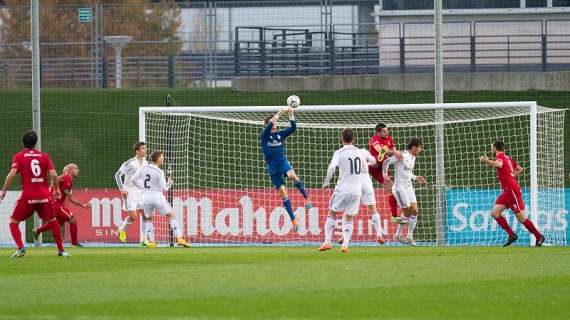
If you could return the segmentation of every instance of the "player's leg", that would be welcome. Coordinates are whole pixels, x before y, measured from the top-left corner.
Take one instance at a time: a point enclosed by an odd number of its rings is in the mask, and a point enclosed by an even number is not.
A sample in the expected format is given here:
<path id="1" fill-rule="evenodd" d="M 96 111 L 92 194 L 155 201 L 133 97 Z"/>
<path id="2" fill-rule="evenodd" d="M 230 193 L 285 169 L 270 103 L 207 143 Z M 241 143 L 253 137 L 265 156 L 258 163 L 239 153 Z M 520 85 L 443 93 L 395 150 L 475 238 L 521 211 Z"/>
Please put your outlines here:
<path id="1" fill-rule="evenodd" d="M 159 201 L 157 209 L 161 215 L 165 215 L 169 219 L 170 227 L 176 240 L 176 244 L 183 247 L 192 247 L 182 236 L 182 231 L 177 220 L 176 220 L 172 211 L 172 208 L 163 195 L 160 195 Z"/>
<path id="2" fill-rule="evenodd" d="M 406 242 L 410 245 L 415 246 L 417 245 L 415 240 L 414 239 L 413 235 L 417 222 L 417 217 L 419 213 L 417 202 L 412 202 L 409 208 L 408 207 L 407 213 L 409 216 L 407 220 L 408 222 L 408 232 Z"/>
<path id="3" fill-rule="evenodd" d="M 298 221 L 294 213 L 291 202 L 288 196 L 287 190 L 284 184 L 282 183 L 278 189 L 279 194 L 282 200 L 283 205 L 287 212 L 293 224 L 294 229 L 298 231 Z"/>
<path id="4" fill-rule="evenodd" d="M 387 181 L 383 181 L 382 185 L 385 193 L 388 194 L 388 205 L 389 205 L 392 218 L 392 222 L 395 223 L 402 224 L 403 220 L 398 215 L 398 204 L 395 196 L 393 193 L 393 183 L 392 179 Z"/>
<path id="5" fill-rule="evenodd" d="M 497 223 L 502 229 L 506 231 L 508 235 L 508 239 L 503 246 L 509 246 L 518 239 L 518 237 L 511 228 L 507 221 L 502 214 L 506 209 L 508 205 L 509 201 L 507 194 L 504 191 L 497 199 L 491 211 L 491 216 L 495 219 Z"/>
<path id="6" fill-rule="evenodd" d="M 10 218 L 9 227 L 12 237 L 17 247 L 17 251 L 10 257 L 14 258 L 23 257 L 25 254 L 25 249 L 24 244 L 22 240 L 22 236 L 21 232 L 19 228 L 19 222 L 24 221 L 32 215 L 35 209 L 24 199 L 18 199 L 14 206 L 12 214 Z"/>
<path id="7" fill-rule="evenodd" d="M 36 211 L 38 212 L 38 216 L 43 220 L 48 220 L 50 225 L 52 234 L 55 242 L 58 249 L 58 256 L 70 257 L 70 255 L 66 253 L 64 248 L 63 243 L 60 226 L 57 220 L 53 210 L 53 205 L 50 203 L 41 203 L 36 205 Z"/>
<path id="8" fill-rule="evenodd" d="M 411 208 L 411 199 L 409 199 L 408 195 L 404 190 L 400 190 L 396 189 L 393 193 L 397 202 L 397 206 L 402 209 L 403 215 L 402 213 L 401 222 L 403 223 L 398 223 L 396 232 L 393 239 L 403 244 L 407 244 L 406 238 L 403 235 L 404 226 L 407 222 L 408 219 L 411 215 L 410 206 Z"/>
<path id="9" fill-rule="evenodd" d="M 525 206 L 522 198 L 522 194 L 520 192 L 510 191 L 513 195 L 513 201 L 510 207 L 513 212 L 517 218 L 517 219 L 530 233 L 534 235 L 536 240 L 535 245 L 540 247 L 545 240 L 544 236 L 539 231 L 531 220 L 527 218 L 525 214 L 524 215 Z"/>
<path id="10" fill-rule="evenodd" d="M 158 206 L 150 197 L 151 196 L 146 196 L 147 198 L 143 200 L 143 211 L 139 214 L 142 218 L 141 235 L 141 246 L 145 246 L 151 248 L 155 248 L 156 246 L 154 228 L 153 222 L 152 222 L 154 211 Z M 165 213 L 167 213 L 172 210 L 168 208 L 164 209 Z"/>
<path id="11" fill-rule="evenodd" d="M 287 177 L 292 180 L 293 180 L 295 186 L 298 190 L 303 196 L 306 201 L 307 201 L 305 206 L 307 209 L 311 209 L 312 205 L 310 201 L 303 182 L 301 180 L 296 174 L 294 170 L 295 169 L 291 169 L 287 171 Z"/>
<path id="12" fill-rule="evenodd" d="M 119 227 L 118 230 L 119 236 L 119 240 L 124 243 L 126 242 L 126 230 L 128 229 L 129 225 L 133 223 L 139 214 L 143 212 L 142 207 L 143 207 L 142 200 L 142 193 L 134 191 L 130 191 L 124 201 L 123 206 L 123 210 L 127 212 L 127 216 Z"/>
<path id="13" fill-rule="evenodd" d="M 336 218 L 337 212 L 336 212 L 331 209 L 329 209 L 329 213 L 325 221 L 325 225 L 324 229 L 325 233 L 325 239 L 322 245 L 320 246 L 319 251 L 326 251 L 332 249 L 332 237 L 334 230 L 334 229 L 336 222 Z M 331 201 L 332 203 L 332 198 Z"/>
<path id="14" fill-rule="evenodd" d="M 82 247 L 82 246 L 78 241 L 78 225 L 77 220 L 73 215 L 68 221 L 70 231 L 71 243 L 74 246 L 78 247 Z"/>

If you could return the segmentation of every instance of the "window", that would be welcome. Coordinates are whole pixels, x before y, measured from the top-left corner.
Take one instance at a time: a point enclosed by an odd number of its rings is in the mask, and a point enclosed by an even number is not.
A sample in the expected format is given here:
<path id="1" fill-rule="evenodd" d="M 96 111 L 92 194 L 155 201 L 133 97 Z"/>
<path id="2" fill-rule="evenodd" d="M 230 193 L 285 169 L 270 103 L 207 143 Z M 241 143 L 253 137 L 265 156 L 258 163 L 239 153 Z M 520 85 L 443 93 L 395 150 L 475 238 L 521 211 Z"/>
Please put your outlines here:
<path id="1" fill-rule="evenodd" d="M 526 0 L 526 7 L 531 8 L 543 7 L 547 7 L 547 0 Z"/>

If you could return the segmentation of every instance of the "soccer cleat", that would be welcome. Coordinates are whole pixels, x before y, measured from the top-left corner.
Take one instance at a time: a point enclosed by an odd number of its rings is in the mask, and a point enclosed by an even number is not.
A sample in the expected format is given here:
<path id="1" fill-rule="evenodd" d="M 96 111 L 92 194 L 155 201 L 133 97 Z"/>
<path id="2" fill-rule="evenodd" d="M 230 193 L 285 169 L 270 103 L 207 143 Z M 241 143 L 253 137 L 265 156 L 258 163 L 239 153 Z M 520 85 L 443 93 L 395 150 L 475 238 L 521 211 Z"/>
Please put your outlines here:
<path id="1" fill-rule="evenodd" d="M 325 243 L 320 246 L 319 251 L 324 251 L 331 250 L 332 248 L 332 244 L 328 243 Z"/>
<path id="2" fill-rule="evenodd" d="M 399 242 L 403 244 L 407 244 L 407 242 L 405 238 L 403 236 L 399 235 L 395 235 L 394 238 L 394 240 Z"/>
<path id="3" fill-rule="evenodd" d="M 147 239 L 145 239 L 141 241 L 140 244 L 141 247 L 149 247 L 150 243 L 151 242 Z"/>
<path id="4" fill-rule="evenodd" d="M 341 245 L 343 244 L 344 240 L 342 236 L 337 240 L 337 242 L 340 246 Z"/>
<path id="5" fill-rule="evenodd" d="M 60 257 L 64 257 L 68 258 L 72 256 L 71 255 L 64 251 L 58 251 L 58 256 Z"/>
<path id="6" fill-rule="evenodd" d="M 412 238 L 407 238 L 409 239 L 406 239 L 407 244 L 411 246 L 417 246 L 417 242 Z"/>
<path id="7" fill-rule="evenodd" d="M 299 231 L 299 227 L 298 220 L 297 218 L 294 218 L 293 221 L 292 220 L 294 230 L 297 232 Z"/>
<path id="8" fill-rule="evenodd" d="M 510 246 L 511 244 L 518 240 L 518 236 L 515 234 L 512 235 L 514 236 L 509 236 L 508 239 L 503 246 L 504 247 Z"/>
<path id="9" fill-rule="evenodd" d="M 309 210 L 310 208 L 311 210 L 312 206 L 311 202 L 307 202 L 305 206 L 305 208 Z"/>
<path id="10" fill-rule="evenodd" d="M 156 242 L 152 241 L 150 242 L 149 243 L 148 248 L 149 248 L 153 249 L 157 247 L 157 246 Z"/>
<path id="11" fill-rule="evenodd" d="M 118 229 L 119 236 L 119 240 L 123 243 L 126 243 L 127 238 L 126 236 L 126 232 L 123 230 Z"/>
<path id="12" fill-rule="evenodd" d="M 385 244 L 386 241 L 385 240 L 383 237 L 379 237 L 378 239 L 377 237 L 377 242 L 381 245 Z"/>
<path id="13" fill-rule="evenodd" d="M 80 248 L 84 246 L 83 245 L 77 242 L 78 243 L 73 243 L 71 244 L 72 246 Z"/>
<path id="14" fill-rule="evenodd" d="M 349 250 L 348 246 L 343 246 L 345 245 L 341 246 L 340 252 L 343 253 L 349 253 Z"/>
<path id="15" fill-rule="evenodd" d="M 190 245 L 185 239 L 180 237 L 176 239 L 176 244 L 180 245 L 179 246 L 188 248 L 191 247 L 191 243 Z"/>
<path id="16" fill-rule="evenodd" d="M 545 240 L 545 238 L 542 234 L 540 238 L 536 240 L 535 246 L 537 247 L 541 247 Z"/>
<path id="17" fill-rule="evenodd" d="M 11 255 L 11 258 L 19 258 L 24 256 L 26 251 L 25 250 L 24 248 L 20 249 L 19 249 Z"/>
<path id="18" fill-rule="evenodd" d="M 32 234 L 33 236 L 35 241 L 38 241 L 39 235 L 38 231 L 37 233 L 37 228 L 35 228 L 32 230 Z"/>
<path id="19" fill-rule="evenodd" d="M 407 221 L 404 217 L 400 216 L 396 216 L 398 217 L 392 217 L 392 223 L 399 224 L 403 225 L 407 223 Z"/>

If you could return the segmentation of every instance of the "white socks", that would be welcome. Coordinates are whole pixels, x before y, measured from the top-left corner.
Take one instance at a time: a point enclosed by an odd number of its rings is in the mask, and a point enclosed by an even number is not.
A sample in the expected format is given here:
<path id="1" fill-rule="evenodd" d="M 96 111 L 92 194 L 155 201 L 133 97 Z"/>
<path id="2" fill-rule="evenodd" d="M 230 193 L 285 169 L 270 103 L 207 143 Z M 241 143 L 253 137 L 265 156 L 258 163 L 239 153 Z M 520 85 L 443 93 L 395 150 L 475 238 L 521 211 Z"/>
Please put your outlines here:
<path id="1" fill-rule="evenodd" d="M 396 236 L 400 236 L 402 235 L 403 225 L 399 224 L 398 223 L 397 229 L 395 235 Z"/>
<path id="2" fill-rule="evenodd" d="M 342 220 L 343 241 L 343 246 L 348 246 L 353 232 L 354 226 L 353 221 L 351 220 L 349 221 L 345 216 Z"/>
<path id="3" fill-rule="evenodd" d="M 372 216 L 372 224 L 374 229 L 376 233 L 377 238 L 381 238 L 382 236 L 382 232 L 380 222 L 380 216 L 378 212 L 375 212 Z"/>
<path id="4" fill-rule="evenodd" d="M 147 239 L 147 224 L 145 220 L 143 219 L 141 222 L 141 240 L 140 238 L 141 243 L 145 240 Z"/>
<path id="5" fill-rule="evenodd" d="M 171 219 L 173 220 L 170 220 L 170 226 L 173 232 L 173 234 L 175 237 L 176 238 L 180 238 L 182 235 L 182 233 L 179 227 L 178 223 L 175 219 Z"/>
<path id="6" fill-rule="evenodd" d="M 409 238 L 413 238 L 413 233 L 417 223 L 417 217 L 415 216 L 410 216 L 408 219 L 408 233 L 407 237 Z"/>
<path id="7" fill-rule="evenodd" d="M 154 224 L 153 224 L 152 220 L 150 220 L 145 222 L 148 238 L 149 241 L 154 242 L 155 240 Z"/>
<path id="8" fill-rule="evenodd" d="M 332 240 L 332 235 L 334 230 L 335 224 L 336 223 L 335 218 L 331 217 L 332 216 L 327 216 L 325 224 L 325 243 L 326 243 L 330 244 Z"/>
<path id="9" fill-rule="evenodd" d="M 130 216 L 127 216 L 123 221 L 121 225 L 120 227 L 119 225 L 119 230 L 124 231 L 125 231 L 128 226 L 129 225 L 133 222 L 129 220 L 130 218 Z"/>

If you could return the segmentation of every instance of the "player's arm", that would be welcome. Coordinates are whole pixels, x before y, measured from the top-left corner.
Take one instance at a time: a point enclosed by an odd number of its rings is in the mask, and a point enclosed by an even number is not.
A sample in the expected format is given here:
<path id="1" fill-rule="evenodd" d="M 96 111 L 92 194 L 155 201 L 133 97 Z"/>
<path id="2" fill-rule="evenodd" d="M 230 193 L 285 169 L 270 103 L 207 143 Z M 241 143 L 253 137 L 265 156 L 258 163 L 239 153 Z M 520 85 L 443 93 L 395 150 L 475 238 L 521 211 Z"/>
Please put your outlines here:
<path id="1" fill-rule="evenodd" d="M 339 159 L 338 154 L 339 153 L 335 152 L 331 161 L 329 165 L 327 170 L 327 174 L 324 180 L 323 184 L 323 188 L 327 187 L 330 183 L 330 181 L 332 178 L 337 167 L 339 163 Z"/>
<path id="2" fill-rule="evenodd" d="M 296 131 L 297 127 L 294 115 L 294 110 L 293 108 L 289 108 L 288 111 L 288 113 L 290 121 L 290 125 L 289 127 L 285 129 L 280 131 L 280 135 L 284 138 L 288 137 L 290 135 Z"/>
<path id="3" fill-rule="evenodd" d="M 500 160 L 493 160 L 489 159 L 486 155 L 482 155 L 484 156 L 481 156 L 480 161 L 485 164 L 496 168 L 502 168 L 503 164 L 503 161 L 499 159 Z"/>
<path id="4" fill-rule="evenodd" d="M 165 177 L 164 172 L 162 172 L 160 176 L 160 186 L 162 191 L 167 191 L 173 186 L 173 182 L 172 179 L 168 178 L 168 182 Z"/>
<path id="5" fill-rule="evenodd" d="M 59 178 L 58 178 L 56 170 L 55 170 L 52 165 L 51 169 L 48 171 L 51 178 L 51 186 L 53 191 L 54 189 L 53 196 L 56 199 L 60 199 L 61 197 L 61 193 L 59 189 Z"/>
<path id="6" fill-rule="evenodd" d="M 90 205 L 87 203 L 83 203 L 76 199 L 74 195 L 73 194 L 72 190 L 64 190 L 64 192 L 67 196 L 70 202 L 78 206 L 82 207 L 86 209 L 90 208 Z"/>
<path id="7" fill-rule="evenodd" d="M 372 155 L 368 150 L 365 149 L 361 149 L 364 151 L 365 155 L 366 164 L 369 166 L 373 166 L 377 164 L 378 163 L 377 159 L 373 156 Z"/>
<path id="8" fill-rule="evenodd" d="M 117 171 L 115 174 L 115 180 L 120 191 L 122 196 L 125 197 L 127 196 L 127 192 L 124 187 L 123 181 L 123 177 L 126 173 L 127 169 L 127 162 L 126 162 L 121 165 L 121 166 Z"/>
<path id="9" fill-rule="evenodd" d="M 18 170 L 14 168 L 12 168 L 6 176 L 4 184 L 0 193 L 0 203 L 5 197 L 6 193 L 8 189 L 12 184 L 18 172 Z"/>
<path id="10" fill-rule="evenodd" d="M 513 170 L 513 176 L 516 177 L 522 173 L 524 169 L 517 163 L 515 163 L 515 166 Z"/>
<path id="11" fill-rule="evenodd" d="M 395 148 L 387 150 L 387 153 L 389 157 L 391 156 L 395 156 L 397 159 L 402 160 L 403 158 L 402 153 L 398 150 Z"/>
<path id="12" fill-rule="evenodd" d="M 382 173 L 384 177 L 385 180 L 389 180 L 390 179 L 388 174 L 389 166 L 393 164 L 399 160 L 395 157 L 393 156 L 388 158 L 383 162 L 382 169 Z"/>

